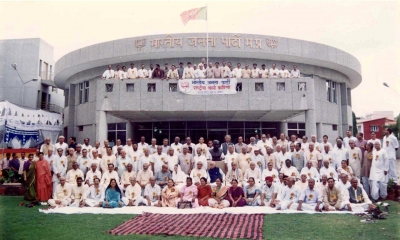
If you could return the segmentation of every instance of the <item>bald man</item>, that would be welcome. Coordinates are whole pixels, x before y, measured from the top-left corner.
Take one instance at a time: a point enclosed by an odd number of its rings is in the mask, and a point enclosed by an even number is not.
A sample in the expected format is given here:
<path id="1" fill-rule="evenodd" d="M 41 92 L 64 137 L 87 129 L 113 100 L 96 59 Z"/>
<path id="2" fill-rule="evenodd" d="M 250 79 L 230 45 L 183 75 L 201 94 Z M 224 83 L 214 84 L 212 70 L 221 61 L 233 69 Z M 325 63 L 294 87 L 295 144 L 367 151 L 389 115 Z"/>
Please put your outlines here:
<path id="1" fill-rule="evenodd" d="M 40 152 L 43 152 L 45 157 L 46 156 L 48 155 L 48 150 L 52 149 L 54 154 L 55 150 L 54 145 L 50 142 L 50 138 L 48 137 L 45 138 L 45 143 L 41 145 Z"/>
<path id="2" fill-rule="evenodd" d="M 203 163 L 200 161 L 199 160 L 196 164 L 196 167 L 191 171 L 190 176 L 192 178 L 195 185 L 200 185 L 200 179 L 203 177 L 205 177 L 209 183 L 209 177 L 207 172 L 203 167 Z"/>

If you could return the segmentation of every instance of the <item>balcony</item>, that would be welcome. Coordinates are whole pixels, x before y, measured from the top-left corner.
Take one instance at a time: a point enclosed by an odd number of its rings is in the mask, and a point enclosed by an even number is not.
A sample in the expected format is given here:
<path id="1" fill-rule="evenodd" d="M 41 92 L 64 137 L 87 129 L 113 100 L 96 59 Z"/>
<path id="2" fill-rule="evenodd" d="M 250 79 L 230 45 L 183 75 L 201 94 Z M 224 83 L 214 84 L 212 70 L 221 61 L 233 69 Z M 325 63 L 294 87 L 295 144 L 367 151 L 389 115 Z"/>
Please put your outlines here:
<path id="1" fill-rule="evenodd" d="M 59 113 L 62 114 L 64 109 L 61 107 L 57 105 L 49 103 L 43 102 L 41 104 L 41 109 L 49 112 Z"/>
<path id="2" fill-rule="evenodd" d="M 54 81 L 54 73 L 49 71 L 42 71 L 40 74 L 41 80 L 49 80 Z"/>

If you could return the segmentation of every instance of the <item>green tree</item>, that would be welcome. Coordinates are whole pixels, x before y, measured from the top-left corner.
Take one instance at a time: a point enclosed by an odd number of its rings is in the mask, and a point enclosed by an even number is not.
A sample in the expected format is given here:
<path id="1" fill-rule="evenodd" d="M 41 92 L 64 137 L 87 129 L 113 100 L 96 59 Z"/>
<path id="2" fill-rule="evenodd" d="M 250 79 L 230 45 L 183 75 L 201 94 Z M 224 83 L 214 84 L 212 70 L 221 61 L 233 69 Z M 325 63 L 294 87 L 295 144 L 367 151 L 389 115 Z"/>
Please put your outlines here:
<path id="1" fill-rule="evenodd" d="M 352 126 L 353 126 L 352 128 L 353 132 L 353 136 L 356 136 L 358 132 L 357 126 L 357 122 L 355 113 L 353 111 L 352 113 Z"/>

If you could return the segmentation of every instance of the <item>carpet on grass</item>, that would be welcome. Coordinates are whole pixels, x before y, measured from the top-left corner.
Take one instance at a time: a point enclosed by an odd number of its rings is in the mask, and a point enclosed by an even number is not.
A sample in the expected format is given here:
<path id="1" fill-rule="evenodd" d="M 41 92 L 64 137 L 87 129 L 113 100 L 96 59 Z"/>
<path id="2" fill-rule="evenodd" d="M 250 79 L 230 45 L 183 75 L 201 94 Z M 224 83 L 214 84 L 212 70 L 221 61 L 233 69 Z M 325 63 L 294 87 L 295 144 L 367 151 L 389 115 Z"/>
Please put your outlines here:
<path id="1" fill-rule="evenodd" d="M 172 214 L 162 214 L 144 213 L 136 217 L 109 231 L 110 234 L 117 235 L 142 234 L 151 235 L 175 235 L 199 237 L 222 238 L 227 238 L 236 239 L 240 238 L 251 239 L 263 239 L 262 230 L 264 218 L 264 214 L 230 214 L 226 213 L 222 214 L 194 214 L 190 215 Z"/>

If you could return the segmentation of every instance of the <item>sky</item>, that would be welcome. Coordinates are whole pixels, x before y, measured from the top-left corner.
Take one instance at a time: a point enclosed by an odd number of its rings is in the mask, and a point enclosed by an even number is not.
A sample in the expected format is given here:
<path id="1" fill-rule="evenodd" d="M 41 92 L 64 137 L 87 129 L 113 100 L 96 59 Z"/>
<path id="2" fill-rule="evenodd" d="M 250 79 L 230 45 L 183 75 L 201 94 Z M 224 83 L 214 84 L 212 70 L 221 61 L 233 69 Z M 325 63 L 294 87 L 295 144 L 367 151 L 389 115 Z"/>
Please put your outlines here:
<path id="1" fill-rule="evenodd" d="M 0 2 L 0 39 L 31 38 L 41 38 L 54 47 L 54 61 L 71 51 L 94 44 L 112 40 L 144 35 L 178 33 L 206 32 L 206 22 L 202 20 L 191 21 L 184 27 L 179 16 L 183 11 L 208 5 L 209 32 L 223 32 L 261 34 L 306 40 L 326 44 L 350 53 L 360 61 L 362 69 L 362 83 L 352 91 L 352 107 L 358 118 L 374 111 L 393 111 L 396 117 L 400 112 L 400 1 L 318 1 L 176 1 L 124 1 L 100 2 L 96 1 L 82 2 L 55 2 Z M 385 81 L 391 88 L 383 86 Z"/>

